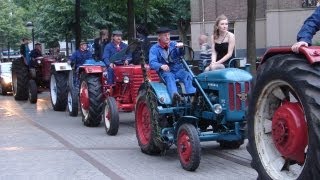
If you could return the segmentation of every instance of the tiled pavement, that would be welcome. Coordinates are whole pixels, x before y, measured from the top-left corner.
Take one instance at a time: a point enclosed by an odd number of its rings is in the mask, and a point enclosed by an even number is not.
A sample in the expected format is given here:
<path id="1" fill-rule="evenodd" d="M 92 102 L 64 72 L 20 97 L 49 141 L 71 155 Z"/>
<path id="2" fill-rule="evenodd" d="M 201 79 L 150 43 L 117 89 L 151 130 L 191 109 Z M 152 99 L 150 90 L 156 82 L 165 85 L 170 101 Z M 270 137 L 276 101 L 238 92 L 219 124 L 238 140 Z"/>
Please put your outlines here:
<path id="1" fill-rule="evenodd" d="M 251 159 L 245 148 L 245 144 L 237 150 L 221 150 L 217 143 L 211 142 L 202 143 L 202 157 L 199 168 L 194 172 L 188 172 L 182 169 L 180 166 L 175 147 L 172 147 L 165 156 L 151 156 L 143 154 L 138 146 L 135 134 L 134 123 L 134 117 L 132 113 L 120 113 L 120 128 L 117 136 L 107 136 L 102 125 L 94 128 L 90 128 L 83 126 L 80 115 L 77 117 L 69 117 L 67 112 L 56 112 L 52 110 L 48 93 L 41 93 L 37 104 L 31 104 L 26 101 L 19 102 L 15 101 L 12 96 L 0 96 L 0 179 L 97 179 L 213 179 L 238 180 L 257 179 L 257 174 L 249 165 Z"/>

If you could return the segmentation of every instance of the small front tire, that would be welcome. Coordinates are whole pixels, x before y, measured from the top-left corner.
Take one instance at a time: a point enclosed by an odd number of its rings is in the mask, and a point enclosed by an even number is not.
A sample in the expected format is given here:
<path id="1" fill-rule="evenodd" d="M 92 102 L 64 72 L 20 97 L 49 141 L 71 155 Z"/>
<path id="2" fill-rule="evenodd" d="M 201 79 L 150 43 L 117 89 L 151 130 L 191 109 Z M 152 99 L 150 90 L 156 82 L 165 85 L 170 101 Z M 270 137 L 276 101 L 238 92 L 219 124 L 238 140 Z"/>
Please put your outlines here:
<path id="1" fill-rule="evenodd" d="M 103 115 L 105 127 L 106 132 L 108 135 L 112 135 L 112 136 L 117 134 L 118 133 L 119 125 L 119 112 L 118 112 L 116 100 L 112 97 L 107 97 L 105 104 L 104 112 Z"/>

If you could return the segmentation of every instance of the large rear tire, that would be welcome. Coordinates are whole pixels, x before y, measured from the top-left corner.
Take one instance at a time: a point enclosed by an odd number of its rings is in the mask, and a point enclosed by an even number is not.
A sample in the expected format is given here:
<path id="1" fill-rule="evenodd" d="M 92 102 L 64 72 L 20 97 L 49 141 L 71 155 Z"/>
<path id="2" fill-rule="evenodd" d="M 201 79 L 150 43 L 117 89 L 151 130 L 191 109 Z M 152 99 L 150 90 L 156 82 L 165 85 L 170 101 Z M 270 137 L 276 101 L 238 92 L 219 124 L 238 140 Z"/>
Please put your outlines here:
<path id="1" fill-rule="evenodd" d="M 85 126 L 91 127 L 95 127 L 99 125 L 102 119 L 103 109 L 104 105 L 103 98 L 102 88 L 100 76 L 97 74 L 82 74 L 81 78 L 80 87 L 80 103 L 82 118 L 82 120 Z"/>
<path id="2" fill-rule="evenodd" d="M 65 111 L 67 104 L 67 87 L 68 89 L 67 82 L 67 72 L 58 72 L 53 69 L 52 72 L 50 80 L 50 91 L 51 103 L 54 111 Z"/>
<path id="3" fill-rule="evenodd" d="M 106 133 L 109 135 L 115 135 L 118 133 L 119 125 L 119 115 L 118 108 L 115 98 L 108 96 L 105 102 L 105 106 L 103 115 L 105 127 Z"/>
<path id="4" fill-rule="evenodd" d="M 265 63 L 260 66 L 251 96 L 249 105 L 248 116 L 248 135 L 249 143 L 247 148 L 252 157 L 252 166 L 258 173 L 258 179 L 320 179 L 320 148 L 319 144 L 320 140 L 320 86 L 319 82 L 320 76 L 320 65 L 310 65 L 304 57 L 296 55 L 287 54 L 285 55 L 277 55 L 267 59 Z"/>
<path id="5" fill-rule="evenodd" d="M 138 143 L 143 153 L 151 155 L 160 154 L 161 152 L 161 148 L 157 145 L 156 141 L 157 137 L 156 131 L 157 132 L 156 127 L 154 127 L 152 122 L 154 121 L 158 121 L 159 115 L 159 114 L 156 107 L 157 107 L 157 101 L 153 93 L 148 93 L 151 97 L 147 97 L 147 92 L 145 91 L 141 91 L 138 96 L 136 105 L 135 110 L 136 138 L 137 136 Z"/>
<path id="6" fill-rule="evenodd" d="M 25 64 L 22 58 L 15 60 L 12 63 L 12 77 L 13 95 L 16 101 L 17 100 L 28 100 L 28 93 L 27 88 L 28 90 L 29 75 L 28 68 Z"/>
<path id="7" fill-rule="evenodd" d="M 187 123 L 183 124 L 179 128 L 177 136 L 177 149 L 180 161 L 180 163 L 183 168 L 184 169 L 188 171 L 195 171 L 198 167 L 199 166 L 201 157 L 200 156 L 201 147 L 200 144 L 200 140 L 196 129 L 194 125 Z"/>

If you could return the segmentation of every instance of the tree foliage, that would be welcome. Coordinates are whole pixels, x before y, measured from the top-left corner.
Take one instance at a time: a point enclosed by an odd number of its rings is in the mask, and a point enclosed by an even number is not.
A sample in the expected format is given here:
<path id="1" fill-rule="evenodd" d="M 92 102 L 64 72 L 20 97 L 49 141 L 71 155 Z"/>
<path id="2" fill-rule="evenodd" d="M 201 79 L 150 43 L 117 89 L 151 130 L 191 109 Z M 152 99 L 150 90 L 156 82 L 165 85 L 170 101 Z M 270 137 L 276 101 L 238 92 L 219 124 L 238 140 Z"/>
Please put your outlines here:
<path id="1" fill-rule="evenodd" d="M 89 1 L 81 0 L 80 12 L 81 34 L 81 39 L 91 39 L 95 37 L 99 29 L 106 27 L 111 30 L 119 29 L 123 31 L 125 36 L 128 32 L 128 21 L 132 23 L 132 17 L 136 24 L 142 24 L 146 25 L 150 33 L 154 33 L 157 27 L 162 26 L 167 26 L 173 29 L 178 29 L 181 35 L 185 37 L 190 25 L 190 0 L 133 0 L 134 10 L 135 17 L 128 16 L 128 0 L 101 0 Z M 68 39 L 75 39 L 75 25 L 76 21 L 75 12 L 75 6 L 76 0 L 2 0 L 0 3 L 0 15 L 7 18 L 0 18 L 0 32 L 3 37 L 8 35 L 4 34 L 8 32 L 13 32 L 10 36 L 12 41 L 19 42 L 18 39 L 26 35 L 31 35 L 25 27 L 26 22 L 33 21 L 36 41 L 47 42 L 51 42 Z M 16 12 L 9 18 L 9 11 Z M 15 22 L 8 25 L 10 19 Z M 12 38 L 17 36 L 17 40 Z"/>
<path id="2" fill-rule="evenodd" d="M 24 19 L 23 21 L 25 14 L 25 10 L 22 8 L 16 5 L 11 1 L 7 0 L 3 0 L 1 1 L 0 2 L 0 10 L 1 8 L 0 15 L 0 42 L 2 47 L 6 49 L 9 43 L 12 48 L 16 48 L 20 45 L 19 44 L 21 38 L 28 35 L 27 28 L 26 30 Z"/>

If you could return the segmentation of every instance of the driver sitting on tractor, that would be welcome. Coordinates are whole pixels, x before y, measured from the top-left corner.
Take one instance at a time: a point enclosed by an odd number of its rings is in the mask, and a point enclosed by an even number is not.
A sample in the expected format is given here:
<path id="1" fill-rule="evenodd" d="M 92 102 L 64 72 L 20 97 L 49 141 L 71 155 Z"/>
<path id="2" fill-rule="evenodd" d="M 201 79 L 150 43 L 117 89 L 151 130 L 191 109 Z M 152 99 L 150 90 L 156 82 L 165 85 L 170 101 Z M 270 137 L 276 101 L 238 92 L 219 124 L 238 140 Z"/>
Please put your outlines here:
<path id="1" fill-rule="evenodd" d="M 113 55 L 114 55 L 122 50 L 126 49 L 128 46 L 128 45 L 122 42 L 122 32 L 118 30 L 112 32 L 112 42 L 109 43 L 105 46 L 103 56 L 103 60 L 107 67 L 107 76 L 108 76 L 107 80 L 107 84 L 110 85 L 114 84 L 114 72 L 113 68 L 117 65 L 127 65 L 131 62 L 132 58 L 132 56 L 130 52 L 127 53 L 126 52 L 124 58 L 123 56 L 115 59 L 113 62 L 110 62 L 111 59 Z"/>
<path id="2" fill-rule="evenodd" d="M 78 69 L 78 67 L 84 64 L 85 60 L 90 59 L 92 58 L 92 54 L 87 48 L 87 43 L 85 41 L 81 41 L 80 44 L 79 50 L 75 51 L 70 58 L 71 59 L 67 62 L 70 64 L 74 65 L 76 70 Z"/>
<path id="3" fill-rule="evenodd" d="M 41 42 L 40 44 L 39 42 L 35 44 L 35 49 L 33 49 L 30 53 L 31 62 L 31 66 L 35 66 L 37 58 L 42 57 L 42 51 Z"/>
<path id="4" fill-rule="evenodd" d="M 192 94 L 196 92 L 196 88 L 192 84 L 192 77 L 190 73 L 185 70 L 184 66 L 180 60 L 179 57 L 183 55 L 184 52 L 179 48 L 183 47 L 183 43 L 178 43 L 174 41 L 170 41 L 170 29 L 166 27 L 161 27 L 157 30 L 158 38 L 158 43 L 154 44 L 151 48 L 149 54 L 149 64 L 152 69 L 156 70 L 161 77 L 165 80 L 169 94 L 172 98 L 174 102 L 179 101 L 183 98 L 178 94 L 176 83 L 176 79 L 178 79 L 184 83 L 185 89 L 187 94 Z M 169 53 L 172 60 L 169 63 Z"/>

